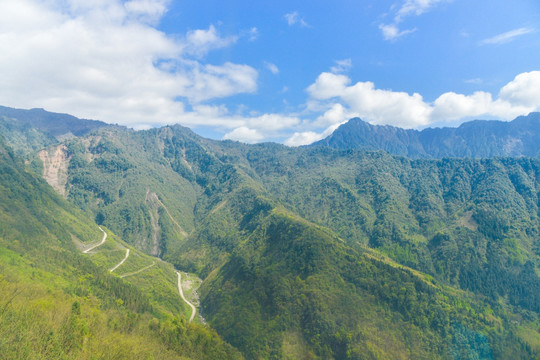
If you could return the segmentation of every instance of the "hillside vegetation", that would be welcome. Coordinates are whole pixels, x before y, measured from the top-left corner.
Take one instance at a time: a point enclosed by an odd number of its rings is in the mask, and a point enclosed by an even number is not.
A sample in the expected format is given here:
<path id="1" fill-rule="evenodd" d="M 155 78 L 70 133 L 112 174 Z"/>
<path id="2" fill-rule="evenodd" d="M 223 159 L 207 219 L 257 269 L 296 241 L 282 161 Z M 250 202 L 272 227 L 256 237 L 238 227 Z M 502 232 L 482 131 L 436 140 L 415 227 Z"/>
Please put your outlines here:
<path id="1" fill-rule="evenodd" d="M 119 127 L 105 127 L 62 141 L 66 148 L 67 178 L 64 189 L 68 200 L 124 241 L 115 243 L 159 257 L 179 269 L 196 273 L 203 281 L 200 290 L 202 315 L 221 336 L 250 359 L 530 359 L 540 358 L 539 300 L 540 210 L 540 160 L 523 158 L 412 160 L 383 153 L 323 148 L 290 148 L 275 144 L 245 145 L 228 141 L 221 142 L 203 139 L 181 125 L 137 132 Z M 110 260 L 98 253 L 94 260 L 104 268 L 121 260 L 124 253 L 111 247 Z M 163 290 L 161 300 L 147 300 L 155 314 L 170 292 Z M 38 160 L 29 156 L 29 168 L 38 173 L 45 170 Z M 150 282 L 131 283 L 134 289 L 150 289 Z M 140 269 L 154 261 L 140 253 Z M 171 269 L 162 263 L 164 276 L 171 284 Z M 161 312 L 177 311 L 163 305 Z M 94 240 L 100 236 L 96 225 Z"/>
<path id="2" fill-rule="evenodd" d="M 184 306 L 178 295 L 173 302 L 164 282 L 167 270 L 172 277 L 172 268 L 161 266 L 159 272 L 154 274 L 151 293 L 143 290 L 150 288 L 137 282 L 133 276 L 129 282 L 109 272 L 109 266 L 117 261 L 115 248 L 119 241 L 109 232 L 109 240 L 99 252 L 97 247 L 94 254 L 83 254 L 78 247 L 97 243 L 102 234 L 97 225 L 91 221 L 79 210 L 62 199 L 45 183 L 24 170 L 20 161 L 8 148 L 0 143 L 0 359 L 92 359 L 96 358 L 117 359 L 217 359 L 241 357 L 234 349 L 225 343 L 211 330 L 196 324 L 188 324 L 184 315 Z M 140 258 L 148 257 L 139 253 Z"/>

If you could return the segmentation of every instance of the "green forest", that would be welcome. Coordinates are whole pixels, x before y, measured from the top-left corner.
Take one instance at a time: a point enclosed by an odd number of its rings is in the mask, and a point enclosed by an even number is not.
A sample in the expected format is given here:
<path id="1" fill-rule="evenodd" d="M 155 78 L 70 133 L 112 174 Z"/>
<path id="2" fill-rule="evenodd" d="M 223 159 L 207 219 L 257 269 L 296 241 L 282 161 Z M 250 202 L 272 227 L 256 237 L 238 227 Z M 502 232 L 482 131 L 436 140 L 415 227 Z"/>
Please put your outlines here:
<path id="1" fill-rule="evenodd" d="M 253 145 L 204 139 L 181 125 L 138 131 L 106 125 L 60 141 L 41 129 L 15 127 L 16 119 L 2 119 L 0 198 L 0 358 L 22 358 L 215 359 L 237 358 L 256 359 L 540 359 L 540 160 L 526 157 L 510 158 L 412 160 L 380 151 L 342 150 L 320 146 L 293 148 L 271 143 Z M 174 268 L 201 277 L 199 310 L 204 321 L 188 322 L 189 309 L 175 293 Z M 49 167 L 38 155 L 38 150 L 52 151 L 63 145 L 66 175 L 54 185 L 66 191 L 63 199 L 41 177 Z M 132 249 L 137 263 L 126 264 L 126 274 L 151 266 L 145 276 L 123 277 L 106 270 L 121 259 L 126 248 Z M 102 235 L 98 225 L 110 234 L 110 242 L 94 255 L 86 256 L 80 246 L 97 242 Z"/>

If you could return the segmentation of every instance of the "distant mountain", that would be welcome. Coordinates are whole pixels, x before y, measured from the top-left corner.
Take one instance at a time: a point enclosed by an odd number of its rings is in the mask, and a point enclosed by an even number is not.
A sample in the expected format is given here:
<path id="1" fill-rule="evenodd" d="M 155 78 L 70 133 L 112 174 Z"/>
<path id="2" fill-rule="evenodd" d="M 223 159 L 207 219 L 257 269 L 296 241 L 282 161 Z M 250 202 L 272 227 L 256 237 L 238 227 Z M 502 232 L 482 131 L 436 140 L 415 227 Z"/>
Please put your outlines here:
<path id="1" fill-rule="evenodd" d="M 479 120 L 464 123 L 456 128 L 428 128 L 421 131 L 404 129 L 391 126 L 372 125 L 358 118 L 354 118 L 342 125 L 333 134 L 309 146 L 326 146 L 337 149 L 383 150 L 392 154 L 414 158 L 437 158 L 450 157 L 465 158 L 514 157 L 519 156 L 540 157 L 540 113 L 531 113 L 527 116 L 521 116 L 510 122 Z"/>
<path id="2" fill-rule="evenodd" d="M 32 109 L 28 110 L 18 109 L 0 106 L 0 120 L 16 119 L 17 123 L 38 129 L 51 136 L 56 137 L 70 133 L 77 136 L 81 136 L 96 128 L 107 126 L 107 124 L 101 121 L 80 119 L 71 115 L 59 113 L 49 112 L 42 109 Z"/>

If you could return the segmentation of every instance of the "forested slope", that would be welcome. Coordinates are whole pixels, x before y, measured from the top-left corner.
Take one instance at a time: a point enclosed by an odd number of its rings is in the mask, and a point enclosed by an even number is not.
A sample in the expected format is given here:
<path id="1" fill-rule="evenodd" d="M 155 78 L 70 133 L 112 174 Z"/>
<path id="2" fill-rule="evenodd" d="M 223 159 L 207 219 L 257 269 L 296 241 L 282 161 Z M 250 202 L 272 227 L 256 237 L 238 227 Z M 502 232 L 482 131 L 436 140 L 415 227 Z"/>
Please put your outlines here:
<path id="1" fill-rule="evenodd" d="M 200 290 L 203 316 L 229 342 L 241 350 L 247 358 L 395 359 L 538 358 L 540 349 L 539 314 L 539 222 L 540 162 L 529 158 L 411 160 L 382 153 L 322 148 L 290 148 L 275 144 L 247 145 L 203 139 L 181 125 L 137 132 L 117 127 L 102 127 L 82 136 L 65 140 L 67 170 L 66 198 L 132 245 L 173 263 L 177 268 L 197 273 L 204 280 Z M 37 160 L 31 168 L 42 171 Z"/>
<path id="2" fill-rule="evenodd" d="M 112 358 L 119 359 L 205 359 L 240 358 L 239 354 L 210 330 L 200 325 L 188 325 L 185 319 L 168 311 L 169 306 L 155 301 L 155 294 L 143 292 L 143 288 L 129 283 L 114 275 L 107 269 L 95 264 L 90 255 L 83 254 L 76 244 L 96 243 L 103 236 L 98 226 L 87 218 L 84 213 L 62 199 L 44 182 L 25 171 L 22 163 L 5 144 L 0 143 L 0 355 L 1 359 L 21 359 L 25 358 L 56 359 Z"/>
<path id="3" fill-rule="evenodd" d="M 203 311 L 210 323 L 229 341 L 250 357 L 271 357 L 304 356 L 346 358 L 363 357 L 398 358 L 406 353 L 431 358 L 450 358 L 454 347 L 475 354 L 486 352 L 500 359 L 511 351 L 524 359 L 533 355 L 537 340 L 527 341 L 514 334 L 528 331 L 535 339 L 538 310 L 538 191 L 538 161 L 527 159 L 413 161 L 380 153 L 315 149 L 294 149 L 272 144 L 250 146 L 202 139 L 184 128 L 176 126 L 142 132 L 101 130 L 90 138 L 67 143 L 69 150 L 92 138 L 93 144 L 74 153 L 70 167 L 70 198 L 84 208 L 90 208 L 105 225 L 152 237 L 152 204 L 145 200 L 145 192 L 154 192 L 159 200 L 159 254 L 180 268 L 196 272 L 205 280 L 201 290 Z M 483 339 L 479 344 L 455 345 L 453 339 L 463 333 Z M 145 248 L 144 242 L 124 230 L 124 237 Z M 76 156 L 93 158 L 82 166 L 75 166 Z M 309 266 L 311 251 L 324 258 Z M 386 337 L 394 338 L 395 348 L 384 346 Z M 469 295 L 445 287 L 472 291 Z M 113 164 L 124 161 L 127 166 L 114 168 Z M 165 209 L 174 214 L 175 226 Z M 524 317 L 516 326 L 514 316 Z"/>

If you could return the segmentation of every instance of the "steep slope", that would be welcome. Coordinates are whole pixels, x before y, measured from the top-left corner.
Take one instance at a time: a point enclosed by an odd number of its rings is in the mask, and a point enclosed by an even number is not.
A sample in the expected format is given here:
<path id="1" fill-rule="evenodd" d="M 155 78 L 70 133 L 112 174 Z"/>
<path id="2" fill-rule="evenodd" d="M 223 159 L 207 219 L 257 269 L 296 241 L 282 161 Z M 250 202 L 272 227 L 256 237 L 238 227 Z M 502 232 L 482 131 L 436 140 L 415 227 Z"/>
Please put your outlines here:
<path id="1" fill-rule="evenodd" d="M 248 155 L 266 189 L 282 203 L 305 218 L 333 229 L 351 245 L 367 245 L 387 254 L 400 263 L 433 275 L 442 280 L 496 299 L 500 296 L 507 297 L 510 303 L 538 312 L 540 308 L 537 295 L 540 291 L 540 280 L 534 269 L 538 269 L 540 222 L 539 215 L 540 161 L 529 159 L 412 161 L 380 153 L 338 152 L 327 149 L 282 150 L 273 151 L 262 144 Z"/>
<path id="2" fill-rule="evenodd" d="M 314 143 L 309 146 L 326 146 L 337 149 L 350 149 L 369 150 L 373 151 L 378 150 L 383 150 L 389 153 L 402 156 L 418 157 L 422 158 L 426 157 L 430 157 L 423 148 L 423 145 L 420 140 L 420 132 L 416 130 L 408 130 L 388 125 L 384 126 L 372 125 L 358 118 L 354 118 L 342 125 L 326 138 Z"/>
<path id="3" fill-rule="evenodd" d="M 471 158 L 482 158 L 508 156 L 519 156 L 540 157 L 540 146 L 537 141 L 540 136 L 540 113 L 532 113 L 527 116 L 521 116 L 510 122 L 478 120 L 464 123 L 456 128 L 427 128 L 421 131 L 413 130 L 407 130 L 391 126 L 385 126 L 371 125 L 357 118 L 352 119 L 348 122 L 342 125 L 328 137 L 309 146 L 327 146 L 337 149 L 383 150 L 392 154 L 416 158 L 441 158 L 446 157 Z"/>
<path id="4" fill-rule="evenodd" d="M 296 350 L 305 355 L 311 351 L 320 356 L 336 356 L 338 350 L 324 350 L 302 335 L 307 325 L 302 325 L 292 330 L 301 349 L 291 350 L 288 344 L 283 345 L 283 327 L 274 331 L 270 322 L 278 312 L 266 314 L 268 299 L 250 296 L 255 286 L 262 287 L 271 284 L 264 275 L 268 272 L 259 268 L 246 279 L 235 275 L 239 264 L 231 259 L 243 249 L 243 242 L 265 243 L 265 233 L 257 231 L 269 218 L 268 214 L 280 202 L 305 216 L 340 232 L 350 245 L 360 250 L 363 245 L 372 245 L 403 263 L 434 275 L 444 282 L 458 286 L 458 282 L 446 278 L 444 270 L 433 270 L 432 257 L 451 262 L 455 255 L 445 252 L 444 234 L 440 233 L 451 220 L 443 216 L 444 212 L 433 212 L 434 224 L 413 225 L 432 212 L 423 203 L 432 197 L 428 184 L 422 183 L 422 179 L 431 179 L 432 162 L 411 162 L 379 154 L 341 153 L 334 151 L 289 149 L 275 145 L 245 146 L 227 142 L 221 143 L 197 139 L 180 127 L 168 129 L 164 149 L 167 159 L 179 172 L 201 187 L 194 210 L 195 228 L 188 238 L 179 242 L 176 249 L 170 248 L 164 256 L 179 267 L 197 272 L 206 279 L 202 288 L 204 316 L 227 338 L 250 356 L 269 356 L 278 358 Z M 464 243 L 478 241 L 490 249 L 487 259 L 478 264 L 485 267 L 474 288 L 464 281 L 463 286 L 493 299 L 490 306 L 497 306 L 497 315 L 509 320 L 506 309 L 497 305 L 499 296 L 509 296 L 511 303 L 523 306 L 537 312 L 535 296 L 539 278 L 530 270 L 538 266 L 534 250 L 537 218 L 519 231 L 531 234 L 520 238 L 522 243 L 509 242 L 506 246 L 517 248 L 514 252 L 499 251 L 497 243 L 477 232 L 466 235 Z M 284 249 L 266 260 L 269 267 L 276 266 L 289 251 Z M 527 358 L 527 345 L 521 351 L 518 339 L 512 338 L 513 345 L 503 344 Z M 490 286 L 496 271 L 506 280 L 495 287 Z M 474 255 L 470 246 L 465 246 L 462 254 L 476 259 L 485 249 Z M 409 210 L 410 190 L 416 192 L 415 207 Z M 469 221 L 468 226 L 474 227 L 475 220 L 464 214 L 459 221 Z M 410 344 L 402 344 L 401 350 L 419 353 Z M 525 200 L 532 205 L 531 212 L 535 212 L 534 192 Z M 495 182 L 484 191 L 497 191 L 502 184 Z M 302 294 L 288 295 L 298 312 L 299 303 L 293 300 Z M 300 268 L 288 267 L 291 276 L 298 276 Z M 517 262 L 513 257 L 517 250 L 525 258 Z M 491 181 L 479 177 L 475 182 L 490 185 Z M 249 321 L 234 321 L 241 312 Z M 410 228 L 404 235 L 397 231 L 406 225 Z M 486 170 L 473 167 L 469 172 L 480 173 Z M 520 323 L 526 329 L 537 321 Z M 491 266 L 502 260 L 505 266 L 499 268 Z M 497 161 L 488 161 L 487 165 L 498 168 Z M 537 183 L 536 176 L 521 181 Z M 355 186 L 369 186 L 373 187 L 354 191 Z M 495 350 L 499 357 L 506 353 L 500 348 Z M 440 333 L 436 344 L 445 343 Z M 400 178 L 405 176 L 408 182 L 400 185 Z M 395 179 L 388 176 L 392 171 L 397 173 Z M 357 198 L 359 209 L 351 205 Z M 324 343 L 329 346 L 332 340 L 325 338 Z M 467 167 L 476 162 L 463 161 Z M 473 204 L 481 199 L 468 199 Z M 380 277 L 389 269 L 382 268 Z M 410 324 L 398 327 L 403 331 Z M 449 164 L 459 172 L 459 166 Z M 464 263 L 464 268 L 476 262 Z M 415 191 L 411 185 L 418 181 Z M 446 189 L 450 194 L 457 189 Z M 468 327 L 457 327 L 465 332 Z M 352 304 L 360 302 L 349 298 Z M 445 354 L 433 352 L 430 356 Z M 360 181 L 368 181 L 368 185 L 363 185 Z M 382 201 L 391 194 L 392 199 Z M 337 262 L 347 262 L 339 257 Z M 382 187 L 379 192 L 373 186 Z M 457 191 L 456 196 L 465 196 Z M 371 197 L 380 193 L 380 198 Z M 350 314 L 348 309 L 341 314 Z M 372 308 L 369 313 L 378 312 Z M 332 180 L 334 176 L 341 181 Z"/>
<path id="5" fill-rule="evenodd" d="M 133 359 L 157 358 L 161 359 L 240 358 L 239 354 L 208 329 L 198 325 L 187 325 L 186 320 L 171 313 L 172 308 L 152 293 L 144 293 L 139 286 L 133 285 L 112 274 L 107 268 L 99 266 L 100 260 L 92 258 L 92 253 L 83 254 L 76 245 L 85 247 L 104 238 L 102 231 L 79 210 L 62 199 L 43 181 L 28 173 L 10 149 L 0 142 L 0 340 L 0 357 L 7 359 L 25 358 L 58 359 L 102 358 Z M 100 246 L 119 244 L 113 233 L 109 233 L 108 241 Z M 104 260 L 114 256 L 114 252 L 103 252 Z M 176 297 L 177 304 L 181 304 L 180 298 Z M 94 248 L 95 255 L 102 254 Z"/>
<path id="6" fill-rule="evenodd" d="M 504 358 L 511 355 L 525 359 L 535 354 L 524 341 L 510 334 L 511 321 L 516 318 L 497 305 L 492 306 L 472 296 L 447 288 L 429 277 L 404 267 L 377 253 L 362 247 L 352 248 L 330 230 L 306 221 L 284 209 L 255 189 L 247 187 L 230 194 L 223 205 L 219 205 L 176 256 L 179 266 L 201 268 L 202 274 L 209 273 L 200 289 L 204 316 L 229 342 L 241 349 L 248 358 L 320 358 L 325 359 L 400 358 L 453 359 L 456 353 L 469 357 L 490 358 Z M 522 329 L 534 329 L 536 321 L 530 319 L 519 324 Z"/>
<path id="7" fill-rule="evenodd" d="M 246 145 L 202 139 L 180 125 L 139 132 L 118 128 L 104 128 L 65 142 L 69 157 L 67 189 L 68 199 L 92 215 L 97 221 L 120 235 L 131 246 L 161 256 L 181 269 L 192 271 L 204 279 L 201 289 L 202 316 L 249 358 L 521 358 L 539 357 L 538 303 L 539 227 L 538 222 L 539 160 L 523 159 L 413 161 L 378 152 L 338 151 L 326 148 L 289 148 L 275 144 Z M 117 250 L 113 264 L 118 263 L 126 253 Z"/>

